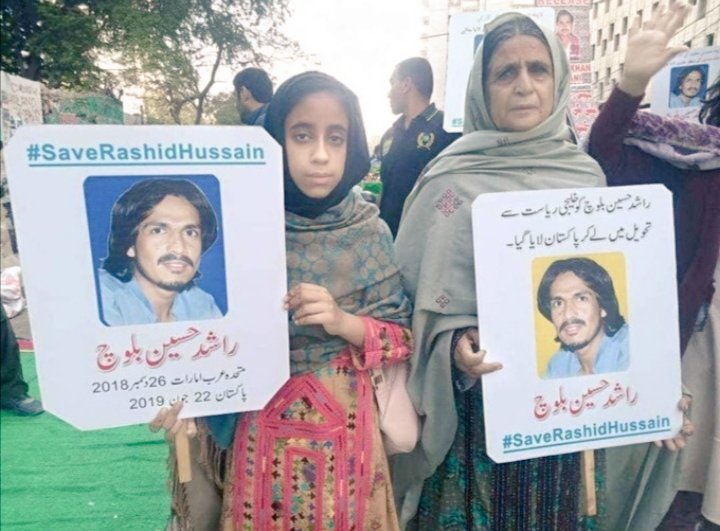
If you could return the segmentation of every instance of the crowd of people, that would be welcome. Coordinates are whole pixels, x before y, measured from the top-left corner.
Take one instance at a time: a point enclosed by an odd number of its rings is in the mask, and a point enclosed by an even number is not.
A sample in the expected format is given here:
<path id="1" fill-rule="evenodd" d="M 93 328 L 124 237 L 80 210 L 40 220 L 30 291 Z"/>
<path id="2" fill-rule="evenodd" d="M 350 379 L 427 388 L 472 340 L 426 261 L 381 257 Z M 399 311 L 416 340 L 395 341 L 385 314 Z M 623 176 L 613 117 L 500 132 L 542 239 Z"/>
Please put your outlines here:
<path id="1" fill-rule="evenodd" d="M 241 122 L 261 126 L 282 146 L 288 285 L 284 303 L 290 317 L 290 378 L 261 411 L 181 420 L 182 401 L 159 411 L 149 428 L 163 431 L 171 446 L 179 433 L 190 437 L 192 481 L 181 484 L 171 458 L 171 530 L 260 529 L 564 529 L 651 530 L 682 518 L 681 493 L 700 493 L 688 530 L 720 527 L 720 299 L 713 288 L 720 280 L 720 78 L 707 89 L 698 124 L 639 111 L 649 80 L 685 48 L 668 45 L 687 15 L 687 6 L 672 1 L 669 8 L 657 7 L 649 21 L 631 27 L 623 76 L 602 108 L 584 147 L 577 144 L 568 117 L 571 72 L 569 62 L 575 48 L 571 14 L 563 10 L 557 16 L 558 34 L 515 12 L 492 20 L 477 51 L 468 82 L 463 135 L 443 131 L 443 113 L 432 103 L 433 75 L 429 61 L 416 57 L 400 62 L 391 74 L 389 97 L 392 113 L 400 115 L 375 148 L 384 189 L 378 209 L 356 191 L 370 169 L 370 155 L 358 99 L 350 89 L 326 73 L 308 72 L 289 78 L 274 91 L 269 75 L 259 68 L 246 68 L 233 79 Z M 504 369 L 501 363 L 488 361 L 478 323 L 470 205 L 480 193 L 613 186 L 660 182 L 673 192 L 683 392 L 678 408 L 693 414 L 671 440 L 595 451 L 597 512 L 582 511 L 580 456 L 575 453 L 497 464 L 486 454 L 482 376 Z M 172 255 L 190 282 L 216 229 L 191 184 L 182 192 L 155 187 L 131 191 L 113 217 L 113 226 L 136 227 L 108 253 L 118 259 L 103 264 L 105 319 L 157 322 L 182 319 L 174 287 L 164 285 L 142 261 L 143 228 L 171 204 L 185 208 L 187 216 L 167 229 L 196 250 L 191 265 Z M 611 286 L 607 297 L 600 287 L 608 273 L 589 259 L 559 261 L 544 276 L 538 295 L 539 310 L 556 328 L 560 347 L 551 360 L 548 378 L 621 370 L 627 366 L 627 328 Z M 386 455 L 373 388 L 375 369 L 410 360 L 407 388 L 421 422 L 420 439 L 412 452 Z M 3 362 L 4 407 L 28 415 L 43 411 L 28 395 L 18 366 Z M 571 338 L 562 333 L 558 312 L 582 311 L 598 324 L 594 330 L 578 318 Z M 126 315 L 121 304 L 129 297 L 146 300 L 147 315 Z M 157 303 L 165 292 L 172 294 L 159 313 Z M 3 340 L 11 340 L 3 313 Z M 206 319 L 219 314 L 216 307 L 208 307 Z M 574 298 L 577 291 L 585 294 L 580 306 Z M 183 304 L 193 312 L 197 300 Z"/>

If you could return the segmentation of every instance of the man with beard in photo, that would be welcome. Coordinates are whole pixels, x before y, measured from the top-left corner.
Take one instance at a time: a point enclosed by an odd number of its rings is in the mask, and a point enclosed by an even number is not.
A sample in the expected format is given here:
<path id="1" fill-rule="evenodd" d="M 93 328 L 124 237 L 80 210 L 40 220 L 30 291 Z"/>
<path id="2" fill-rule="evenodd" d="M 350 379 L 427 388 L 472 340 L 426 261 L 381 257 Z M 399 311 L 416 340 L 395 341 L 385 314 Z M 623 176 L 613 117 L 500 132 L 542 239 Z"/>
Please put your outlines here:
<path id="1" fill-rule="evenodd" d="M 205 194 L 192 182 L 182 179 L 146 179 L 135 184 L 122 194 L 113 206 L 108 250 L 99 273 L 103 320 L 109 326 L 210 319 L 223 317 L 213 297 L 196 285 L 201 257 L 217 239 L 217 218 Z"/>
<path id="2" fill-rule="evenodd" d="M 695 107 L 700 107 L 702 103 L 703 88 L 704 82 L 704 71 L 698 66 L 691 66 L 685 68 L 680 74 L 677 79 L 676 85 L 670 95 L 670 108 Z"/>
<path id="3" fill-rule="evenodd" d="M 549 359 L 545 379 L 624 371 L 629 367 L 628 338 L 628 325 L 621 314 L 611 278 L 607 271 L 593 260 L 586 258 L 571 258 L 553 262 L 543 276 L 538 289 L 537 299 L 539 312 L 554 325 L 561 348 Z"/>

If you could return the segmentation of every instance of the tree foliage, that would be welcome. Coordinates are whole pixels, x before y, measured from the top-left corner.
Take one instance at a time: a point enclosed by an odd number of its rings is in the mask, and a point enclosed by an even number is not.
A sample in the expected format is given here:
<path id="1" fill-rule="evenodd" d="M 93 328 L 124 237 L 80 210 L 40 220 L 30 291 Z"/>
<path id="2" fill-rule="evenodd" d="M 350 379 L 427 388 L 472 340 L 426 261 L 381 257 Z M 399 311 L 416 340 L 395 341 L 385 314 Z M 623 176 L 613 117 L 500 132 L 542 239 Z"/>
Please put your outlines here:
<path id="1" fill-rule="evenodd" d="M 99 88 L 103 79 L 103 71 L 96 65 L 98 51 L 102 49 L 102 31 L 108 8 L 108 2 L 68 0 L 55 2 L 31 0 L 2 0 L 0 11 L 0 32 L 3 36 L 0 42 L 0 66 L 4 70 L 32 80 L 41 81 L 52 87 Z"/>
<path id="2" fill-rule="evenodd" d="M 234 92 L 230 93 L 225 92 L 211 96 L 208 101 L 206 108 L 207 110 L 206 115 L 209 122 L 218 125 L 236 125 L 240 123 L 240 117 L 237 106 L 236 100 L 236 96 Z"/>
<path id="3" fill-rule="evenodd" d="M 146 1 L 131 1 L 133 12 L 143 20 L 144 31 L 138 32 L 139 25 L 127 26 L 125 54 L 124 61 L 135 67 L 127 71 L 140 85 L 153 88 L 156 93 L 164 95 L 168 110 L 176 123 L 182 123 L 182 111 L 189 107 L 194 111 L 194 123 L 201 123 L 209 93 L 221 63 L 239 68 L 252 64 L 266 64 L 271 51 L 278 48 L 293 48 L 293 44 L 279 30 L 287 15 L 287 0 L 176 0 L 170 7 L 159 4 L 147 5 Z"/>
<path id="4" fill-rule="evenodd" d="M 200 123 L 220 65 L 230 66 L 237 70 L 250 65 L 265 65 L 277 50 L 295 54 L 298 47 L 283 35 L 281 27 L 288 15 L 288 0 L 1 0 L 0 30 L 10 38 L 2 38 L 2 69 L 54 86 L 96 89 L 113 85 L 112 75 L 98 67 L 98 58 L 103 57 L 117 64 L 122 82 L 142 87 L 151 93 L 154 102 L 165 107 L 166 113 L 174 123 Z"/>

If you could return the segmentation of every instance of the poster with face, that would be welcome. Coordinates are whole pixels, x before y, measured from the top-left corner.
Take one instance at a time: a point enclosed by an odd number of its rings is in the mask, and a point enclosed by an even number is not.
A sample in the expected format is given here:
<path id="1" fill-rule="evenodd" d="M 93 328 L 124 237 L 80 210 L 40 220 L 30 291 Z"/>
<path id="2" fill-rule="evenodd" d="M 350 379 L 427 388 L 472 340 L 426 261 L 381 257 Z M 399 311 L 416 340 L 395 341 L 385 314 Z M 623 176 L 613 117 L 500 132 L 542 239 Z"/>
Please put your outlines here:
<path id="1" fill-rule="evenodd" d="M 160 321 L 165 317 L 176 321 L 212 319 L 227 313 L 227 299 L 221 198 L 219 180 L 213 175 L 152 175 L 148 176 L 89 176 L 83 184 L 97 290 L 100 319 L 109 327 Z M 167 306 L 167 316 L 155 310 L 157 295 L 167 293 L 172 295 L 173 303 Z M 141 291 L 150 304 L 138 304 L 136 298 L 126 295 L 130 286 Z"/>
<path id="2" fill-rule="evenodd" d="M 554 29 L 556 34 L 567 54 L 568 60 L 572 63 L 587 63 L 591 62 L 590 29 L 589 11 L 591 6 L 591 0 L 536 0 L 534 4 L 538 7 L 552 7 L 554 11 Z"/>
<path id="3" fill-rule="evenodd" d="M 701 105 L 708 89 L 720 76 L 720 47 L 715 46 L 690 50 L 677 56 L 662 70 L 653 78 L 650 94 L 651 111 L 657 114 L 697 121 Z"/>
<path id="4" fill-rule="evenodd" d="M 671 194 L 663 186 L 648 186 L 497 193 L 480 195 L 473 204 L 473 227 L 480 347 L 487 352 L 486 361 L 501 362 L 504 368 L 482 377 L 487 452 L 496 463 L 671 438 L 679 431 L 682 419 L 677 406 L 681 397 L 679 341 Z"/>
<path id="5" fill-rule="evenodd" d="M 20 128 L 7 148 L 9 176 L 43 401 L 47 410 L 80 429 L 93 429 L 149 422 L 160 408 L 184 400 L 183 416 L 191 417 L 260 409 L 289 377 L 288 320 L 281 301 L 286 291 L 282 157 L 279 146 L 260 128 L 235 127 L 119 126 L 48 125 Z"/>

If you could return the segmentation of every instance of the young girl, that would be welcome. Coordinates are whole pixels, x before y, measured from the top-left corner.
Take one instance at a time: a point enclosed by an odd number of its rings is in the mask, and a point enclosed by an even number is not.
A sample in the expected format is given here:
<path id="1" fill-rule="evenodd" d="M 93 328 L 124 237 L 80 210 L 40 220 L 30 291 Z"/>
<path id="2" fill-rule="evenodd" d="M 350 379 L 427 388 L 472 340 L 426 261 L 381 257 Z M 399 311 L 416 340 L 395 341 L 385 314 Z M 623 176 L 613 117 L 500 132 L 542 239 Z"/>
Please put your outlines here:
<path id="1" fill-rule="evenodd" d="M 411 307 L 403 292 L 387 225 L 379 220 L 377 209 L 351 190 L 369 170 L 369 156 L 359 106 L 355 95 L 337 80 L 315 71 L 293 77 L 280 86 L 267 111 L 265 128 L 284 148 L 287 262 L 290 290 L 284 300 L 290 316 L 290 349 L 291 378 L 262 411 L 206 418 L 198 424 L 194 468 L 201 460 L 212 478 L 224 475 L 223 529 L 397 529 L 398 525 L 370 378 L 367 370 L 408 358 L 411 348 L 408 328 Z M 198 498 L 195 471 L 189 490 L 176 484 L 173 495 L 173 518 L 176 529 L 198 529 L 203 526 L 193 514 Z M 174 433 L 180 427 L 175 409 L 162 411 L 152 424 Z M 232 448 L 221 460 L 217 446 Z"/>

